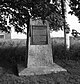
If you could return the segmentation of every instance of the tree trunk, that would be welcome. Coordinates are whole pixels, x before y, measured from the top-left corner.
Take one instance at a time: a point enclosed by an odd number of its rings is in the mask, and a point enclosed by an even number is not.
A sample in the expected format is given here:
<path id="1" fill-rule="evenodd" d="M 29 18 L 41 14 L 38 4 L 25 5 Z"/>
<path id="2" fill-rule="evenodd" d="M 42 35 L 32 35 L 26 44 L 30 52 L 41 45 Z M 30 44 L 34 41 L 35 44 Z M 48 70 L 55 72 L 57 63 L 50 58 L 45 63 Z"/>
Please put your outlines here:
<path id="1" fill-rule="evenodd" d="M 61 0 L 62 13 L 62 14 L 64 21 L 63 25 L 64 29 L 64 43 L 65 53 L 66 55 L 66 35 L 65 28 L 66 30 L 65 25 L 65 6 L 64 1 L 66 0 Z"/>
<path id="2" fill-rule="evenodd" d="M 26 49 L 25 62 L 25 68 L 27 68 L 28 62 L 28 55 L 29 43 L 29 33 L 30 27 L 29 29 L 30 25 L 30 17 L 28 17 L 27 26 L 27 34 L 26 45 Z"/>

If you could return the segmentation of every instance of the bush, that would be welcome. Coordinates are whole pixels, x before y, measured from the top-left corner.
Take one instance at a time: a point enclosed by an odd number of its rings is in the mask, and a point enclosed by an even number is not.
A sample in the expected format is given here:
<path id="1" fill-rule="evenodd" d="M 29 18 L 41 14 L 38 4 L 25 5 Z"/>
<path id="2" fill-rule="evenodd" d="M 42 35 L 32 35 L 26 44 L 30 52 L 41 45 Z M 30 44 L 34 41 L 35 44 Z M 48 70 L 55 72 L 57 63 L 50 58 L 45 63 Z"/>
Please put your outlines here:
<path id="1" fill-rule="evenodd" d="M 18 41 L 16 42 L 12 40 L 13 41 L 9 40 L 11 41 L 7 40 L 9 41 L 3 41 L 1 42 L 0 40 L 0 45 L 1 43 L 0 48 L 0 66 L 5 67 L 3 68 L 11 69 L 14 74 L 17 75 L 18 75 L 17 64 L 23 62 L 24 62 L 25 58 L 25 54 L 26 48 L 25 46 L 21 46 L 24 44 L 21 44 L 20 40 L 18 43 Z"/>
<path id="2" fill-rule="evenodd" d="M 64 45 L 65 44 L 60 44 L 58 45 L 57 43 L 56 45 L 52 45 L 53 57 L 55 59 L 63 59 L 65 54 Z"/>
<path id="3" fill-rule="evenodd" d="M 71 45 L 70 49 L 67 49 L 65 53 L 64 44 L 55 44 L 57 45 L 52 45 L 53 57 L 55 59 L 62 59 L 75 60 L 80 60 L 80 46 L 72 45 Z"/>
<path id="4" fill-rule="evenodd" d="M 74 60 L 80 60 L 80 46 L 72 45 L 70 48 L 71 59 Z"/>
<path id="5" fill-rule="evenodd" d="M 17 62 L 19 62 L 23 60 L 24 61 L 25 54 L 26 48 L 26 46 L 23 46 L 22 42 L 20 40 L 19 43 L 17 39 L 17 41 L 13 40 L 7 40 L 9 41 L 5 40 L 7 41 L 0 41 L 0 45 L 1 43 L 0 48 L 0 59 L 3 59 L 10 60 L 14 58 L 15 58 Z M 24 40 L 24 42 L 25 42 L 25 41 Z"/>

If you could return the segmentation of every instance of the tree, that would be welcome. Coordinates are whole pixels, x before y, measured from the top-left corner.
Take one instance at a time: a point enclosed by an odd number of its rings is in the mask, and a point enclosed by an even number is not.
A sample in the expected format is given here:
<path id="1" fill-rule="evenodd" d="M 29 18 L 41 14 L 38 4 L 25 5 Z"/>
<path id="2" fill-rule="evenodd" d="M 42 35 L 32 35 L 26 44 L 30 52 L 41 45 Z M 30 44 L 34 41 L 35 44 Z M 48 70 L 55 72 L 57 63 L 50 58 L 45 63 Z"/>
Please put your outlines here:
<path id="1" fill-rule="evenodd" d="M 13 25 L 15 29 L 15 31 L 19 32 L 23 32 L 24 28 L 22 27 L 26 25 L 24 24 L 27 24 L 28 20 L 28 16 L 33 19 L 36 17 L 40 17 L 43 21 L 46 20 L 48 20 L 50 24 L 50 26 L 54 26 L 52 25 L 56 26 L 56 28 L 54 27 L 50 27 L 54 29 L 59 29 L 62 25 L 62 20 L 63 22 L 61 12 L 62 11 L 58 8 L 60 8 L 59 3 L 59 1 L 57 0 L 56 2 L 55 0 L 53 4 L 50 4 L 50 0 L 46 0 L 42 1 L 44 0 L 38 0 L 40 1 L 36 0 L 32 1 L 33 0 L 20 0 L 22 1 L 18 0 L 12 0 L 14 1 L 8 0 L 0 0 L 0 30 L 8 32 L 10 32 L 11 27 L 9 26 L 12 25 Z M 4 18 L 8 18 L 8 15 L 10 20 L 9 23 L 11 25 L 7 25 L 6 19 Z"/>
<path id="2" fill-rule="evenodd" d="M 25 61 L 26 59 L 26 64 L 25 64 L 27 68 L 28 51 L 28 43 L 29 37 L 28 39 L 29 35 L 30 23 L 30 19 L 34 19 L 38 17 L 41 19 L 42 19 L 43 23 L 44 23 L 46 19 L 49 23 L 50 28 L 54 30 L 58 30 L 62 28 L 63 22 L 64 21 L 62 16 L 61 5 L 60 0 L 53 0 L 53 2 L 51 5 L 50 0 L 0 0 L 0 30 L 8 32 L 12 31 L 11 30 L 11 25 L 14 26 L 16 32 L 24 32 L 24 29 L 27 28 L 27 42 L 26 40 L 27 44 L 26 42 L 27 46 L 27 55 Z M 9 24 L 7 23 L 7 19 L 9 19 Z"/>
<path id="3" fill-rule="evenodd" d="M 61 0 L 62 11 L 62 15 L 64 16 L 62 16 L 64 19 L 63 25 L 64 29 L 64 43 L 65 53 L 66 51 L 66 38 L 65 25 L 65 5 L 64 1 L 66 0 Z"/>

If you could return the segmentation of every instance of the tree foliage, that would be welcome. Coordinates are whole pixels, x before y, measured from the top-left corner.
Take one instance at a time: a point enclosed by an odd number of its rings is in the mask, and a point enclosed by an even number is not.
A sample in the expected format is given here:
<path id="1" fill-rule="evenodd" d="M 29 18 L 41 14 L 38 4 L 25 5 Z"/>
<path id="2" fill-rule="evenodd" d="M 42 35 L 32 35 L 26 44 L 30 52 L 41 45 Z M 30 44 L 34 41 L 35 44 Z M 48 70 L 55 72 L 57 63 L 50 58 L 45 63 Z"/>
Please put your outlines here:
<path id="1" fill-rule="evenodd" d="M 69 5 L 71 9 L 71 11 L 69 13 L 72 15 L 73 14 L 78 17 L 78 18 L 80 22 L 80 0 L 70 0 L 70 5 Z"/>
<path id="2" fill-rule="evenodd" d="M 78 17 L 79 22 L 80 24 L 80 0 L 70 0 L 69 5 L 71 9 L 72 10 L 68 12 L 72 15 L 73 15 L 73 14 Z M 73 29 L 72 31 L 72 35 L 75 37 L 78 37 L 76 36 L 80 35 L 80 33 Z"/>
<path id="3" fill-rule="evenodd" d="M 10 32 L 12 26 L 14 26 L 15 30 L 15 31 L 19 32 L 23 32 L 26 27 L 27 27 L 28 19 L 29 18 L 34 19 L 38 17 L 40 17 L 43 21 L 43 23 L 46 19 L 49 23 L 50 28 L 53 28 L 55 30 L 59 30 L 63 24 L 63 20 L 61 12 L 62 12 L 61 9 L 61 5 L 60 0 L 53 0 L 53 4 L 50 4 L 50 0 L 0 0 L 0 30 L 8 32 Z"/>

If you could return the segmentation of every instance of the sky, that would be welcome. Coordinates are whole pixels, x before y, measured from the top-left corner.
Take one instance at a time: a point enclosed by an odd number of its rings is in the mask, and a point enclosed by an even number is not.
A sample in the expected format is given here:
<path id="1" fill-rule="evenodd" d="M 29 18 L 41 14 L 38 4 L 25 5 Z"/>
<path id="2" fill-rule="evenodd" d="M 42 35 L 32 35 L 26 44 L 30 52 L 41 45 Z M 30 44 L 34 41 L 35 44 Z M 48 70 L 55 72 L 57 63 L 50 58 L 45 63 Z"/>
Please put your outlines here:
<path id="1" fill-rule="evenodd" d="M 26 35 L 21 33 L 16 33 L 14 30 L 14 28 L 12 28 L 11 37 L 11 39 L 26 39 Z"/>
<path id="2" fill-rule="evenodd" d="M 69 25 L 71 29 L 75 29 L 79 31 L 80 33 L 80 24 L 77 17 L 74 15 L 68 14 L 68 13 L 70 10 L 69 6 L 67 4 L 66 9 L 67 7 L 67 19 L 66 17 L 67 22 Z"/>
<path id="3" fill-rule="evenodd" d="M 69 37 L 70 35 L 71 37 L 71 30 L 74 29 L 75 29 L 80 32 L 80 23 L 78 23 L 78 18 L 76 16 L 68 14 L 68 13 L 70 10 L 69 5 L 68 7 L 68 2 L 66 5 L 67 12 L 66 13 L 66 20 L 69 25 L 70 29 Z M 13 29 L 11 36 L 12 39 L 26 39 L 26 35 L 19 33 L 17 35 L 16 31 L 15 33 Z M 50 34 L 52 38 L 53 37 L 64 37 L 64 31 L 60 30 L 61 31 L 55 32 L 55 31 Z"/>

